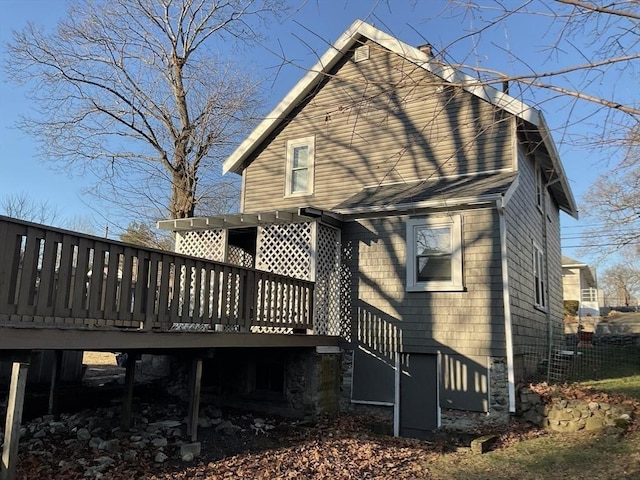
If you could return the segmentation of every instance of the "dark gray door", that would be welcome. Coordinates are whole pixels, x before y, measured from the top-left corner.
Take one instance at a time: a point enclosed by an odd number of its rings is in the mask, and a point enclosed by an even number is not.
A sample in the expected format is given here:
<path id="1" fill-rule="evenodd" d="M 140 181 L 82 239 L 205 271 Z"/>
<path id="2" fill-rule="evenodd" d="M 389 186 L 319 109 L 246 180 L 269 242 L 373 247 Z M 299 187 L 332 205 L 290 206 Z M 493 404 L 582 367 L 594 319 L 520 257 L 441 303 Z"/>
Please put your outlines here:
<path id="1" fill-rule="evenodd" d="M 438 426 L 438 388 L 437 365 L 437 355 L 412 353 L 402 355 L 400 368 L 399 431 L 399 436 L 424 439 L 429 439 L 432 433 Z"/>

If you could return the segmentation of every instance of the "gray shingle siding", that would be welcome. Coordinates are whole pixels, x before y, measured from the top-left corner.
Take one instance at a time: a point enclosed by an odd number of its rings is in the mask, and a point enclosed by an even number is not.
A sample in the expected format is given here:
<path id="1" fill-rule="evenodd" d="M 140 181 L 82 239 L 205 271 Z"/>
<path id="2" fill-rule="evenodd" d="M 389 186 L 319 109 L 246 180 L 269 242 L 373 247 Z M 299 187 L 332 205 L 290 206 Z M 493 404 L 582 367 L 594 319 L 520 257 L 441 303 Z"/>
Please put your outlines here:
<path id="1" fill-rule="evenodd" d="M 505 354 L 504 321 L 498 218 L 496 210 L 488 208 L 455 212 L 462 215 L 463 235 L 463 273 L 466 292 L 407 292 L 405 283 L 406 251 L 405 237 L 407 216 L 361 220 L 345 224 L 342 231 L 342 243 L 352 254 L 348 263 L 351 279 L 352 314 L 354 319 L 354 339 L 364 342 L 373 342 L 391 352 L 399 351 L 429 353 L 443 352 L 470 355 L 486 355 L 499 356 Z"/>
<path id="2" fill-rule="evenodd" d="M 441 89 L 441 81 L 435 81 L 433 75 L 373 43 L 370 60 L 356 64 L 350 60 L 340 63 L 331 74 L 331 78 L 317 92 L 269 141 L 244 171 L 243 210 L 249 212 L 306 205 L 329 209 L 344 201 L 366 186 L 397 182 L 407 182 L 441 176 L 507 169 L 512 168 L 511 123 L 502 117 L 492 105 L 472 95 L 449 87 Z M 285 198 L 285 153 L 287 140 L 315 135 L 315 183 L 313 195 Z"/>
<path id="3" fill-rule="evenodd" d="M 547 212 L 543 215 L 536 203 L 535 166 L 532 155 L 528 155 L 519 146 L 518 156 L 519 184 L 506 209 L 505 218 L 507 228 L 508 264 L 514 348 L 514 355 L 519 356 L 535 352 L 542 355 L 547 343 L 549 327 L 549 319 L 546 312 L 534 308 L 533 241 L 546 252 L 548 270 L 547 301 L 553 328 L 557 330 L 561 323 L 562 305 L 559 212 L 555 203 L 547 195 Z"/>

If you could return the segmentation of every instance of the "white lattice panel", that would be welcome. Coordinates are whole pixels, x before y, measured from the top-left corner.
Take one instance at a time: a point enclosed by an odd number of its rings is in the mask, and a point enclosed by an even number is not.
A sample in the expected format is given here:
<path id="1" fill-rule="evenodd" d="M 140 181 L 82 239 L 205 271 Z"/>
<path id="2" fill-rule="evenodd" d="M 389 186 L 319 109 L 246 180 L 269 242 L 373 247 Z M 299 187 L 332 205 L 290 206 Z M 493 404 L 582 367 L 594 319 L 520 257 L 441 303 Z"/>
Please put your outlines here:
<path id="1" fill-rule="evenodd" d="M 322 225 L 318 225 L 316 244 L 316 265 L 315 304 L 314 332 L 317 334 L 340 335 L 340 232 L 336 229 Z"/>
<path id="2" fill-rule="evenodd" d="M 189 255 L 214 261 L 222 261 L 224 258 L 224 248 L 225 238 L 223 230 L 219 229 L 215 230 L 205 230 L 181 232 L 177 232 L 176 243 L 176 252 L 182 254 Z"/>
<path id="3" fill-rule="evenodd" d="M 248 252 L 241 248 L 233 245 L 229 245 L 227 255 L 227 263 L 249 268 L 253 268 L 254 264 L 254 260 L 252 255 Z"/>
<path id="4" fill-rule="evenodd" d="M 262 270 L 306 280 L 311 280 L 311 258 L 312 232 L 311 223 L 276 224 L 266 225 L 259 228 L 256 258 L 256 268 Z"/>

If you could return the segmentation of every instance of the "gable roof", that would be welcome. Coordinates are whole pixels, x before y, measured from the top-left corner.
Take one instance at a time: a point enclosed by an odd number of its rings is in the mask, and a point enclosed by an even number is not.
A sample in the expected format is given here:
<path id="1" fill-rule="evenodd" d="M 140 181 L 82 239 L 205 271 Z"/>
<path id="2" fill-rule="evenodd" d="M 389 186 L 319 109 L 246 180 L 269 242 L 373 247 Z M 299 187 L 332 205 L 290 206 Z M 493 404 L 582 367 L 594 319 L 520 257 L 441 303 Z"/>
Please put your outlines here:
<path id="1" fill-rule="evenodd" d="M 590 286 L 596 286 L 596 277 L 595 268 L 591 267 L 586 263 L 569 257 L 562 254 L 562 268 L 576 268 L 583 271 L 587 277 L 587 281 Z"/>
<path id="2" fill-rule="evenodd" d="M 360 20 L 356 20 L 280 102 L 223 163 L 223 174 L 230 172 L 241 173 L 261 145 L 328 74 L 347 52 L 364 38 L 368 39 L 448 82 L 462 86 L 464 90 L 517 117 L 526 123 L 525 135 L 533 146 L 543 145 L 547 154 L 540 158 L 549 179 L 550 187 L 561 209 L 577 218 L 577 207 L 556 149 L 541 112 L 511 96 L 488 85 L 482 84 L 476 79 L 446 65 L 423 52 Z"/>

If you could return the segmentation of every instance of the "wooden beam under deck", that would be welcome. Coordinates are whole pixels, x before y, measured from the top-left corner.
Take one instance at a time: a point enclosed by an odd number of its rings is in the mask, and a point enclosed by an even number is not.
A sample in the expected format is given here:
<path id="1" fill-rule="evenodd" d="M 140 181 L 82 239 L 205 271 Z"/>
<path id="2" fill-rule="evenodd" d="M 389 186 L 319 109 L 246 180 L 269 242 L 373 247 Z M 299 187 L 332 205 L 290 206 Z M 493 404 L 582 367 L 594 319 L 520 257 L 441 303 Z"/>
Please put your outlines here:
<path id="1" fill-rule="evenodd" d="M 153 351 L 162 351 L 178 349 L 196 349 L 242 347 L 301 347 L 338 346 L 340 341 L 339 337 L 319 335 L 250 333 L 154 331 L 113 329 L 82 329 L 47 327 L 0 326 L 0 350 L 59 350 L 118 351 L 130 350 Z"/>

